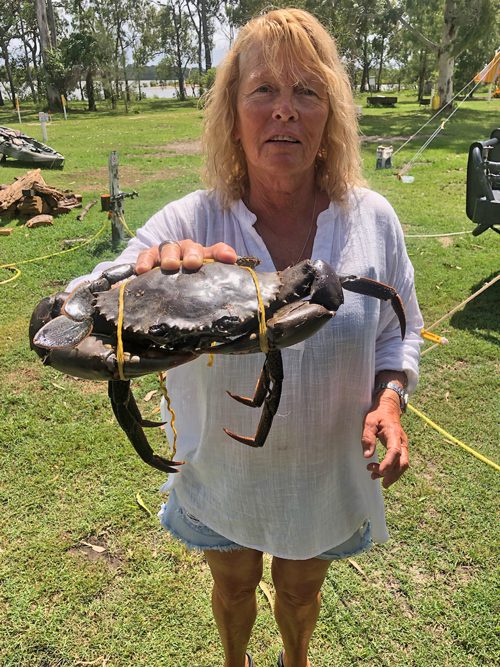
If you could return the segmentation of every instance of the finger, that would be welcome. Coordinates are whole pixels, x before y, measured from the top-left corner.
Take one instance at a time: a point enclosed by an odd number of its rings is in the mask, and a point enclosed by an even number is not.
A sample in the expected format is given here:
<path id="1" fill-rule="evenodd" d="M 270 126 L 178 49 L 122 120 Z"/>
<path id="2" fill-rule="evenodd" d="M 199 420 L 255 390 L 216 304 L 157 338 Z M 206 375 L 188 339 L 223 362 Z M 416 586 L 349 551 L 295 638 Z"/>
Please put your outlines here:
<path id="1" fill-rule="evenodd" d="M 393 442 L 387 447 L 387 451 L 385 455 L 380 463 L 380 471 L 382 475 L 389 474 L 392 469 L 399 466 L 401 453 L 401 444 L 399 440 L 397 444 Z"/>
<path id="2" fill-rule="evenodd" d="M 365 420 L 361 440 L 363 451 L 363 455 L 365 458 L 369 458 L 374 455 L 376 447 L 378 428 L 376 423 Z"/>
<path id="3" fill-rule="evenodd" d="M 141 274 L 146 272 L 150 270 L 159 264 L 159 259 L 158 246 L 154 246 L 141 251 L 138 256 L 136 262 L 135 270 L 137 274 Z"/>
<path id="4" fill-rule="evenodd" d="M 237 254 L 235 250 L 230 245 L 221 242 L 208 247 L 204 248 L 204 255 L 206 259 L 213 259 L 220 262 L 232 264 L 236 262 L 237 258 Z"/>
<path id="5" fill-rule="evenodd" d="M 409 467 L 408 447 L 406 443 L 401 442 L 400 453 L 393 465 L 380 471 L 383 477 L 383 484 L 384 488 L 387 488 L 399 479 Z"/>
<path id="6" fill-rule="evenodd" d="M 159 247 L 160 255 L 160 265 L 162 270 L 167 271 L 179 271 L 181 260 L 181 244 L 175 241 L 169 242 L 166 241 L 161 243 Z"/>
<path id="7" fill-rule="evenodd" d="M 179 243 L 180 249 L 180 257 L 182 260 L 183 267 L 189 270 L 198 270 L 203 265 L 204 255 L 204 248 L 202 245 L 191 240 L 184 240 Z M 165 247 L 169 250 L 169 245 Z"/>

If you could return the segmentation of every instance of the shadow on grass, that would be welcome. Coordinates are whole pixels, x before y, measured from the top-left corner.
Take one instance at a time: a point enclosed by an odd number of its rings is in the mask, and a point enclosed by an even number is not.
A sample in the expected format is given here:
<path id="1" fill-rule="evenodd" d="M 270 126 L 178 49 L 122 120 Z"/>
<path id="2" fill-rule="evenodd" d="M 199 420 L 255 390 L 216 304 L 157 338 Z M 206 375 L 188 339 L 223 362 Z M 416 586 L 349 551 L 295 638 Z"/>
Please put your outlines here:
<path id="1" fill-rule="evenodd" d="M 479 295 L 451 317 L 450 322 L 456 328 L 472 332 L 487 341 L 496 345 L 500 345 L 498 337 L 493 334 L 500 332 L 500 318 L 498 314 L 498 304 L 500 301 L 500 280 Z M 484 284 L 492 280 L 497 276 L 497 272 L 491 274 L 484 280 L 472 286 L 470 290 L 471 295 L 481 288 Z"/>
<path id="2" fill-rule="evenodd" d="M 25 172 L 40 168 L 43 172 L 45 170 L 51 172 L 60 172 L 64 171 L 64 165 L 62 166 L 52 167 L 46 164 L 25 161 L 15 160 L 5 160 L 0 163 L 0 168 L 4 167 L 6 168 L 20 170 Z"/>

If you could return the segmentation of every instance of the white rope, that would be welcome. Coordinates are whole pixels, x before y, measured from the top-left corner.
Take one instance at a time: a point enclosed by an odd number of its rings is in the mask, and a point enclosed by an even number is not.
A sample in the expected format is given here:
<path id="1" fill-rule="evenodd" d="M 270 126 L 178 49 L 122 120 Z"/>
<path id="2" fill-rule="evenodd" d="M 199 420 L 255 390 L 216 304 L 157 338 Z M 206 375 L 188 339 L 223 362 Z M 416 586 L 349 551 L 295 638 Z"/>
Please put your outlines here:
<path id="1" fill-rule="evenodd" d="M 393 153 L 393 157 L 403 148 L 411 141 L 429 124 L 438 116 L 445 111 L 447 105 L 441 108 L 408 139 Z M 450 104 L 474 81 L 474 77 L 458 92 L 455 95 L 450 102 Z M 465 97 L 460 104 L 466 101 L 466 100 L 474 91 L 480 84 L 482 82 L 478 82 L 472 89 Z"/>
<path id="2" fill-rule="evenodd" d="M 420 234 L 404 234 L 404 238 L 437 238 L 455 236 L 461 235 L 472 234 L 472 230 L 467 231 L 455 232 L 446 233 L 442 233 Z"/>

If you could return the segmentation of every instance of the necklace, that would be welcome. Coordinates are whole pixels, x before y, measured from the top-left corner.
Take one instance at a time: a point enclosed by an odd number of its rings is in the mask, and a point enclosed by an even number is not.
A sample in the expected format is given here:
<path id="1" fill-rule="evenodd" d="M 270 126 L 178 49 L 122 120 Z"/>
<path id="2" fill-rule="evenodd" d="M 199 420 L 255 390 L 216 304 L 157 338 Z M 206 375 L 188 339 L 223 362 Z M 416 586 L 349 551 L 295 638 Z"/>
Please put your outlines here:
<path id="1" fill-rule="evenodd" d="M 317 191 L 315 191 L 313 210 L 308 233 L 303 246 L 297 258 L 293 264 L 297 264 L 301 259 L 305 251 L 309 241 L 311 237 L 312 231 L 315 226 L 314 222 L 316 205 Z"/>

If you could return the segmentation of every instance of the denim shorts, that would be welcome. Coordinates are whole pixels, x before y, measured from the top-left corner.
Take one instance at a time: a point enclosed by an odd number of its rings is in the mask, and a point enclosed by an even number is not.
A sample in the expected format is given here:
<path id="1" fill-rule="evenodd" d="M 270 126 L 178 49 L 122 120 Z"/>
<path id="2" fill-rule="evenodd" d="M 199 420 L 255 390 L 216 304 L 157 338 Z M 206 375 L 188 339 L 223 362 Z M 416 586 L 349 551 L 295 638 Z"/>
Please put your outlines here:
<path id="1" fill-rule="evenodd" d="M 243 548 L 242 546 L 212 530 L 180 506 L 174 489 L 171 489 L 168 502 L 163 504 L 158 514 L 161 525 L 190 549 L 229 551 Z M 370 523 L 367 519 L 356 532 L 348 539 L 339 545 L 319 554 L 317 558 L 325 560 L 338 560 L 350 557 L 369 550 L 372 545 L 371 528 Z"/>

